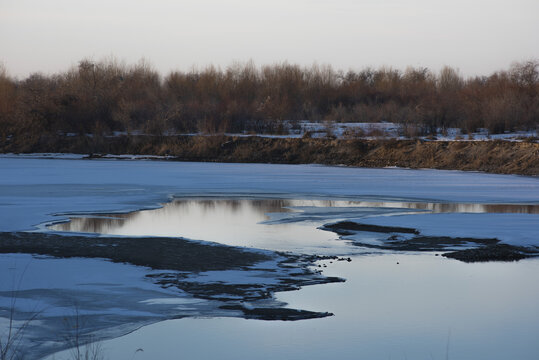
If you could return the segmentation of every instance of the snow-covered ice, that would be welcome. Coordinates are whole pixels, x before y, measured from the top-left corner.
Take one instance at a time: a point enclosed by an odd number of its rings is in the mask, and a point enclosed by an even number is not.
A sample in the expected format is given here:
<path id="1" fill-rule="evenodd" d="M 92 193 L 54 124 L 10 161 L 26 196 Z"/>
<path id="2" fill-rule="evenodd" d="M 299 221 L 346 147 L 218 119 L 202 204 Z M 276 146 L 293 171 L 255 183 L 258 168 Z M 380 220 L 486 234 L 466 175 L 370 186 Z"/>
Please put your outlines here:
<path id="1" fill-rule="evenodd" d="M 158 207 L 173 197 L 220 196 L 253 196 L 276 198 L 313 198 L 367 200 L 448 202 L 509 203 L 539 204 L 539 178 L 530 177 L 451 171 L 392 169 L 372 169 L 307 165 L 230 164 L 214 163 L 190 163 L 155 161 L 137 162 L 100 160 L 75 160 L 0 158 L 0 231 L 33 230 L 39 224 L 49 221 L 65 220 L 65 216 L 54 216 L 63 213 L 119 212 Z"/>

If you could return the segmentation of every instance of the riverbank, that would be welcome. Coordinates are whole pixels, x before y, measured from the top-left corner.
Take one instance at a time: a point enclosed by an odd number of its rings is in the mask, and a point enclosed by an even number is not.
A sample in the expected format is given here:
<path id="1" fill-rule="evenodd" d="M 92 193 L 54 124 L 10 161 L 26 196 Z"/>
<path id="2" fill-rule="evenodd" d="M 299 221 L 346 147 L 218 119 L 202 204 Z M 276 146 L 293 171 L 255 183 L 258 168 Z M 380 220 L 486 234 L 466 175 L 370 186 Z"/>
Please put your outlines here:
<path id="1" fill-rule="evenodd" d="M 221 135 L 207 136 L 158 136 L 139 135 L 113 137 L 43 136 L 33 141 L 14 139 L 0 145 L 0 153 L 42 153 L 47 152 L 88 154 L 90 158 L 100 157 L 105 154 L 161 155 L 173 160 L 186 161 L 248 163 L 319 164 L 377 168 L 386 167 L 421 168 L 473 171 L 504 174 L 539 175 L 539 143 L 532 141 L 515 142 L 498 140 L 486 141 L 442 141 L 379 139 L 370 140 L 362 139 L 280 138 L 250 136 L 246 137 Z"/>

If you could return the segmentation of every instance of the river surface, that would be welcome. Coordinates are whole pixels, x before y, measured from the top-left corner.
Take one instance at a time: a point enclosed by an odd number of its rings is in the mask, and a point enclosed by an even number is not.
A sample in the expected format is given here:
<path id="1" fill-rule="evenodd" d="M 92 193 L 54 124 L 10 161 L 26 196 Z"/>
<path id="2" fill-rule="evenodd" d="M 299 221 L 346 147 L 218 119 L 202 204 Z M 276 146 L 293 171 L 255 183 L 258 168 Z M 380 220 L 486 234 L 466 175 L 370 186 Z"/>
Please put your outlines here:
<path id="1" fill-rule="evenodd" d="M 516 263 L 493 263 L 467 264 L 440 257 L 435 253 L 383 253 L 353 246 L 330 232 L 318 229 L 323 223 L 350 218 L 368 220 L 372 216 L 423 215 L 418 210 L 434 213 L 498 213 L 535 213 L 535 205 L 521 205 L 451 204 L 447 206 L 425 203 L 263 199 L 176 199 L 159 209 L 120 214 L 74 217 L 68 222 L 52 225 L 52 230 L 132 236 L 182 236 L 238 246 L 329 255 L 337 254 L 351 256 L 352 262 L 320 261 L 325 275 L 346 278 L 345 283 L 310 286 L 298 291 L 277 294 L 277 298 L 293 308 L 333 312 L 332 317 L 294 322 L 273 322 L 227 318 L 204 318 L 167 321 L 145 327 L 126 336 L 102 344 L 114 358 L 168 358 L 173 354 L 181 354 L 183 358 L 266 359 L 327 359 L 337 354 L 342 358 L 384 359 L 388 358 L 439 359 L 480 359 L 533 358 L 539 349 L 535 342 L 539 321 L 537 308 L 539 277 L 539 260 L 527 260 Z M 365 232 L 360 238 L 376 237 L 381 235 Z M 213 346 L 204 346 L 209 340 Z"/>
<path id="2" fill-rule="evenodd" d="M 144 281 L 132 280 L 148 272 L 142 268 L 96 260 L 35 258 L 27 261 L 24 289 L 42 294 L 52 287 L 62 287 L 71 295 L 91 291 L 112 299 L 106 310 L 122 309 L 133 326 L 126 332 L 114 332 L 99 344 L 101 354 L 110 359 L 276 359 L 536 359 L 539 352 L 537 337 L 539 330 L 539 260 L 533 259 L 507 263 L 496 262 L 468 264 L 439 256 L 441 252 L 393 252 L 353 245 L 358 239 L 364 244 L 375 243 L 387 234 L 361 232 L 344 239 L 320 226 L 342 220 L 398 226 L 409 225 L 428 235 L 493 237 L 511 244 L 536 245 L 539 223 L 539 182 L 538 178 L 427 170 L 357 169 L 336 167 L 233 164 L 209 164 L 130 161 L 100 161 L 0 158 L 1 169 L 6 176 L 0 179 L 0 230 L 65 233 L 83 233 L 87 236 L 171 236 L 265 250 L 349 257 L 351 261 L 322 260 L 313 265 L 325 275 L 345 278 L 345 282 L 307 286 L 299 290 L 275 293 L 275 299 L 291 308 L 334 313 L 328 318 L 294 321 L 247 320 L 222 314 L 210 303 L 181 294 L 165 293 Z M 167 306 L 166 316 L 148 321 L 142 311 L 154 305 Z M 186 311 L 193 308 L 193 316 L 174 320 L 171 304 Z M 48 358 L 69 359 L 72 353 L 65 350 Z M 0 255 L 1 264 L 13 264 L 14 255 Z M 121 282 L 137 285 L 138 291 L 117 286 Z M 68 262 L 73 265 L 68 275 L 64 269 Z M 92 308 L 98 318 L 104 309 Z M 92 268 L 91 280 L 84 273 Z M 199 274 L 209 279 L 217 274 Z M 54 281 L 49 278 L 55 267 Z"/>
<path id="3" fill-rule="evenodd" d="M 125 337 L 102 343 L 112 358 L 127 359 L 139 348 L 145 349 L 136 358 L 171 358 L 171 354 L 186 359 L 220 358 L 225 359 L 326 359 L 330 358 L 361 359 L 534 359 L 538 353 L 537 335 L 539 319 L 537 308 L 537 291 L 539 262 L 526 260 L 516 263 L 465 264 L 432 256 L 407 254 L 356 256 L 351 263 L 334 263 L 326 269 L 325 273 L 346 277 L 346 283 L 307 287 L 299 291 L 279 294 L 278 298 L 294 306 L 314 310 L 332 311 L 336 316 L 326 318 L 294 322 L 273 322 L 227 318 L 208 318 L 172 320 L 145 327 Z"/>

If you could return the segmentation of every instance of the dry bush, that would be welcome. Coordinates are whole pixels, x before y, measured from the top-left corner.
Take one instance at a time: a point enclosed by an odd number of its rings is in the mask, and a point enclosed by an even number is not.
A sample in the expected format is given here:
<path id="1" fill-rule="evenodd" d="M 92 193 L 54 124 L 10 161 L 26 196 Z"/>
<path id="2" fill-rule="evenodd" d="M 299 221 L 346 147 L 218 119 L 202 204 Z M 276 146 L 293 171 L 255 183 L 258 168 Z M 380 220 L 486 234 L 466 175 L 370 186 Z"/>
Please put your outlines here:
<path id="1" fill-rule="evenodd" d="M 14 121 L 15 117 L 16 89 L 14 81 L 9 76 L 3 64 L 0 63 L 0 143 L 5 142 L 12 133 L 14 129 L 12 128 L 16 125 Z"/>
<path id="2" fill-rule="evenodd" d="M 491 133 L 507 131 L 537 129 L 539 122 L 539 68 L 537 60 L 513 64 L 509 70 L 497 72 L 487 77 L 463 78 L 456 69 L 444 67 L 437 75 L 425 68 L 407 68 L 404 72 L 388 67 L 376 69 L 371 68 L 343 73 L 326 64 L 303 67 L 285 62 L 258 67 L 252 62 L 234 63 L 225 69 L 212 66 L 183 72 L 175 71 L 162 78 L 146 60 L 133 65 L 127 65 L 110 58 L 99 61 L 84 59 L 75 67 L 63 73 L 52 75 L 33 74 L 25 79 L 16 81 L 9 77 L 5 68 L 0 68 L 0 138 L 5 143 L 12 134 L 14 143 L 29 145 L 38 142 L 41 136 L 69 133 L 107 135 L 115 131 L 147 133 L 155 135 L 201 132 L 210 134 L 228 132 L 287 133 L 283 121 L 298 120 L 352 122 L 393 122 L 402 124 L 408 136 L 435 134 L 439 128 L 457 127 L 470 134 L 479 128 L 488 128 Z"/>

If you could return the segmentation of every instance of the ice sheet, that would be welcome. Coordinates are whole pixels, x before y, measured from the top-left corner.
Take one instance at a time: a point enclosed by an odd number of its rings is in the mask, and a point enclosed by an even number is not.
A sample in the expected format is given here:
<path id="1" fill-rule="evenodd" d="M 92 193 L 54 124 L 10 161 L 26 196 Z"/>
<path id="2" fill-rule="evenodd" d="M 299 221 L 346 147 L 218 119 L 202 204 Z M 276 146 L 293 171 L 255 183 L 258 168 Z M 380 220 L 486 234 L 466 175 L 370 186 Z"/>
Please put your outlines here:
<path id="1" fill-rule="evenodd" d="M 338 198 L 390 200 L 408 200 L 437 202 L 524 203 L 539 204 L 539 178 L 530 177 L 451 171 L 392 169 L 372 169 L 310 165 L 229 164 L 217 163 L 192 163 L 152 161 L 81 160 L 0 158 L 0 231 L 32 230 L 41 222 L 66 219 L 53 216 L 58 213 L 124 211 L 155 207 L 175 196 L 225 196 L 229 195 L 295 198 Z"/>

